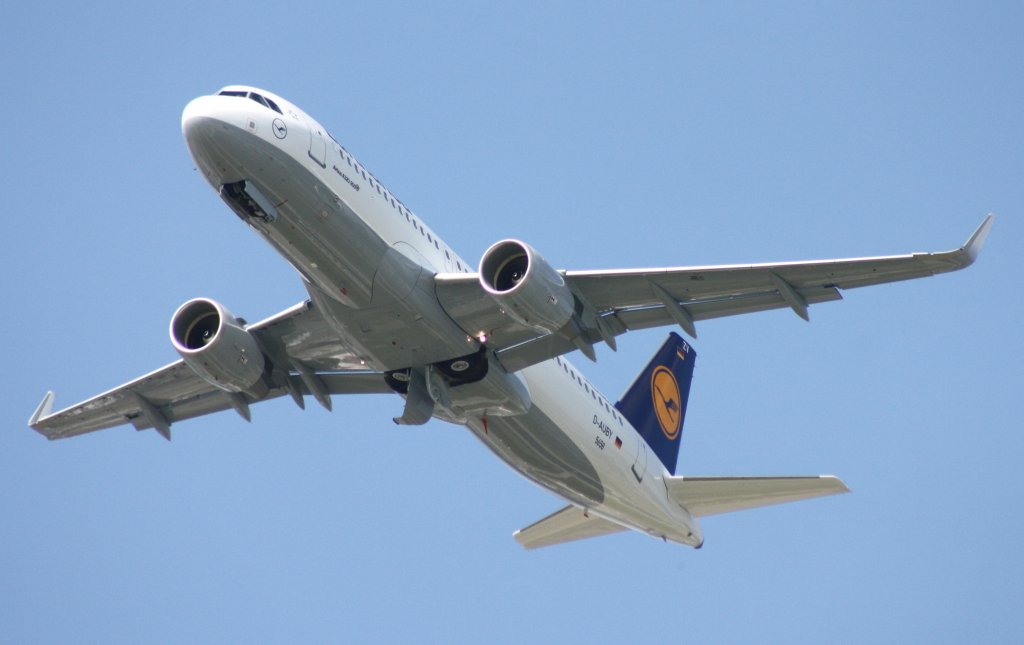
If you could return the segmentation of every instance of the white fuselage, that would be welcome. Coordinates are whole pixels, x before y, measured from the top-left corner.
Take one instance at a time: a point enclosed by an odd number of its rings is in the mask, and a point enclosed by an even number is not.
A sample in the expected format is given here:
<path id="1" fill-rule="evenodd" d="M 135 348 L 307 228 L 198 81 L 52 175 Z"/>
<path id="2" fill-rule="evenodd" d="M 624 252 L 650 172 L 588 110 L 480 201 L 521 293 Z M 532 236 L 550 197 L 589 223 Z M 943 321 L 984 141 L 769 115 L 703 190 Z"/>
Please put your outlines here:
<path id="1" fill-rule="evenodd" d="M 230 87 L 223 90 L 236 94 L 198 97 L 183 110 L 182 129 L 194 162 L 214 189 L 240 181 L 252 182 L 272 205 L 273 217 L 245 221 L 290 262 L 302 277 L 314 302 L 351 351 L 337 358 L 339 366 L 386 371 L 426 365 L 477 351 L 483 340 L 477 330 L 459 328 L 430 292 L 431 281 L 422 279 L 438 273 L 472 273 L 470 266 L 374 177 L 317 122 L 281 97 L 254 88 Z M 534 482 L 598 516 L 676 542 L 698 547 L 703 541 L 701 530 L 689 513 L 669 498 L 663 481 L 669 474 L 631 425 L 567 360 L 560 358 L 529 367 L 509 376 L 523 382 L 533 405 L 522 414 L 473 415 L 458 419 L 510 466 Z M 265 103 L 244 96 L 250 90 L 267 99 Z"/>

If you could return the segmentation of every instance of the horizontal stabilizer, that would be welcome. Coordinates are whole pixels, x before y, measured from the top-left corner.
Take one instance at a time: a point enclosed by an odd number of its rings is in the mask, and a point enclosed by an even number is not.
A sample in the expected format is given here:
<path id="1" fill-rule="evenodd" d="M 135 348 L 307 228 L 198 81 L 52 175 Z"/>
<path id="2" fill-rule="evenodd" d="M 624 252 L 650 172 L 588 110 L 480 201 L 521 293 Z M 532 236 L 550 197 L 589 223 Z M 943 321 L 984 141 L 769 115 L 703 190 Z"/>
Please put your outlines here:
<path id="1" fill-rule="evenodd" d="M 608 520 L 587 514 L 583 509 L 571 505 L 525 528 L 515 532 L 513 537 L 525 548 L 531 549 L 615 533 L 627 529 Z"/>
<path id="2" fill-rule="evenodd" d="M 850 492 L 845 484 L 836 477 L 828 475 L 815 476 L 773 477 L 672 477 L 665 480 L 670 497 L 696 517 L 700 517 L 835 494 Z"/>

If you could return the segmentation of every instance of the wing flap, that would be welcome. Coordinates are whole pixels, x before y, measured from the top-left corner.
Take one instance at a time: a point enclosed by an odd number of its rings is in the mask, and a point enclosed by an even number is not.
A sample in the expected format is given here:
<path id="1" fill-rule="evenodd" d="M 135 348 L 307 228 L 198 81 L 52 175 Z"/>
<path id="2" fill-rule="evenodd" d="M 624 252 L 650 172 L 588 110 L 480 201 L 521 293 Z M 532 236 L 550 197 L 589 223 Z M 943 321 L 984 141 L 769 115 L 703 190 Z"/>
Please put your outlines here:
<path id="1" fill-rule="evenodd" d="M 625 531 L 626 528 L 608 520 L 587 514 L 581 508 L 570 505 L 544 518 L 525 528 L 516 531 L 513 536 L 520 545 L 527 549 L 532 549 Z"/>
<path id="2" fill-rule="evenodd" d="M 153 428 L 160 429 L 165 421 L 167 425 L 235 407 L 228 393 L 211 386 L 197 376 L 183 362 L 179 361 L 141 378 L 55 413 L 47 413 L 42 409 L 47 402 L 52 408 L 52 393 L 48 393 L 49 400 L 45 399 L 28 425 L 51 440 L 66 438 L 131 423 L 138 431 Z M 362 394 L 391 392 L 382 375 L 376 372 L 318 373 L 329 394 Z M 304 396 L 313 394 L 299 376 L 289 375 L 293 388 Z M 289 393 L 287 386 L 271 388 L 260 401 L 274 399 Z"/>
<path id="3" fill-rule="evenodd" d="M 836 494 L 850 492 L 839 478 L 828 475 L 815 476 L 765 477 L 670 477 L 665 480 L 669 496 L 696 517 L 701 517 Z"/>
<path id="4" fill-rule="evenodd" d="M 739 296 L 696 303 L 687 303 L 686 308 L 694 320 L 699 321 L 728 316 L 790 307 L 778 293 Z M 506 370 L 516 371 L 559 355 L 568 353 L 576 349 L 576 345 L 569 339 L 555 334 L 547 334 L 496 352 Z M 672 325 L 676 323 L 672 315 L 664 305 L 617 309 L 604 315 L 607 326 L 616 336 L 626 332 Z M 800 291 L 807 305 L 843 299 L 839 291 L 833 287 Z M 590 343 L 597 343 L 601 341 L 600 335 L 594 330 L 585 336 Z"/>
<path id="5" fill-rule="evenodd" d="M 791 307 L 782 296 L 776 292 L 736 296 L 720 299 L 685 304 L 695 321 L 708 320 L 723 317 L 787 308 Z M 673 324 L 671 316 L 664 306 L 651 306 L 623 309 L 614 312 L 614 316 L 626 330 L 637 330 Z M 833 287 L 802 289 L 798 291 L 808 305 L 840 300 L 844 299 L 839 290 Z"/>

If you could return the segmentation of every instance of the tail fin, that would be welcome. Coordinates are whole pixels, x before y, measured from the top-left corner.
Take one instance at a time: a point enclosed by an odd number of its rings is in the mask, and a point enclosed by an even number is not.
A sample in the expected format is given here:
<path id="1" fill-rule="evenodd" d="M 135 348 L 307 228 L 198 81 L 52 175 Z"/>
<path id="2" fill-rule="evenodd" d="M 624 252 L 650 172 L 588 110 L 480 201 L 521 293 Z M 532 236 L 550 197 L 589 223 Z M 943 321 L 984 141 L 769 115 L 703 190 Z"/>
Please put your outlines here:
<path id="1" fill-rule="evenodd" d="M 675 332 L 671 332 L 668 339 L 615 406 L 632 425 L 659 458 L 670 474 L 674 475 L 696 356 L 695 350 Z"/>

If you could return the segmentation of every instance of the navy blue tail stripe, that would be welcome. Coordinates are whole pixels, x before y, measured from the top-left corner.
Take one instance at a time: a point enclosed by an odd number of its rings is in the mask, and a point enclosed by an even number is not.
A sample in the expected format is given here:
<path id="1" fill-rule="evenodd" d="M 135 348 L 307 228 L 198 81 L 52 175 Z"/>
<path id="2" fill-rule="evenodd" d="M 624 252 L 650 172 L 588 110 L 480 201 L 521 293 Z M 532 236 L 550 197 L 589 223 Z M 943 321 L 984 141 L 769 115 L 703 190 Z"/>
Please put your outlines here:
<path id="1" fill-rule="evenodd" d="M 676 333 L 672 332 L 667 340 L 615 406 L 639 433 L 671 474 L 675 474 L 676 465 L 696 356 L 695 350 Z"/>

